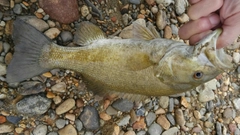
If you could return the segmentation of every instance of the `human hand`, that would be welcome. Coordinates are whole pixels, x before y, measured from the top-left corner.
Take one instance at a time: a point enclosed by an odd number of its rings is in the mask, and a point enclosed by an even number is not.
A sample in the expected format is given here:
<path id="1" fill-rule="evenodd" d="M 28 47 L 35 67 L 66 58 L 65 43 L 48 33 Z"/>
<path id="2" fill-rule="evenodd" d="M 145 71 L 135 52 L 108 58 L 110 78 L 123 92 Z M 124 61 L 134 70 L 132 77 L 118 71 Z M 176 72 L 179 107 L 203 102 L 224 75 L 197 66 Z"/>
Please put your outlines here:
<path id="1" fill-rule="evenodd" d="M 188 14 L 191 20 L 180 28 L 179 33 L 180 38 L 185 39 L 189 39 L 191 45 L 197 42 L 209 33 L 210 33 L 212 29 L 220 27 L 224 30 L 223 31 L 218 40 L 217 44 L 217 48 L 222 48 L 233 43 L 234 40 L 239 36 L 240 32 L 240 0 L 188 0 L 189 2 L 192 6 L 188 9 Z"/>

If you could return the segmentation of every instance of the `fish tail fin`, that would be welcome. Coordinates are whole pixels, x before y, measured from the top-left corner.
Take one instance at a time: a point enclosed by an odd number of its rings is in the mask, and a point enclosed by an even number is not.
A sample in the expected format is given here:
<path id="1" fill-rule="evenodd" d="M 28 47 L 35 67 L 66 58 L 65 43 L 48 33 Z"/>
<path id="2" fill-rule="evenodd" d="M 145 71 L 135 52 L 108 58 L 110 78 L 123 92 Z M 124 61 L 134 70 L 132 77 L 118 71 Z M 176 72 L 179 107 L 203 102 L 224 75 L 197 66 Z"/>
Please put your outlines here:
<path id="1" fill-rule="evenodd" d="M 42 52 L 44 46 L 46 45 L 50 45 L 51 42 L 50 39 L 40 32 L 35 28 L 29 24 L 18 18 L 14 21 L 13 26 L 13 31 L 12 35 L 13 41 L 15 45 L 14 51 L 15 51 L 12 59 L 10 63 L 7 68 L 6 82 L 11 83 L 20 82 L 22 81 L 30 78 L 50 70 L 48 69 L 40 66 L 39 59 Z"/>

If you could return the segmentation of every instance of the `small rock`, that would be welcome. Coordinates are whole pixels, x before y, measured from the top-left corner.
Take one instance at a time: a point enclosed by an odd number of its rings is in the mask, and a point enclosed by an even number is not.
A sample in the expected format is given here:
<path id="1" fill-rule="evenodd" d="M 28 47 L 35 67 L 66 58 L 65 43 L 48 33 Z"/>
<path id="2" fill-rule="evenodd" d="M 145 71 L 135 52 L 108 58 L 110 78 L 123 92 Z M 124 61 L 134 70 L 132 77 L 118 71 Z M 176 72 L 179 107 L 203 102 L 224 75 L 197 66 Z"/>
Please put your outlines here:
<path id="1" fill-rule="evenodd" d="M 39 4 L 43 9 L 50 17 L 51 18 L 56 20 L 60 22 L 60 23 L 64 23 L 67 24 L 72 22 L 78 19 L 79 19 L 78 3 L 77 0 L 43 0 L 39 0 Z"/>
<path id="2" fill-rule="evenodd" d="M 17 14 L 21 14 L 22 10 L 22 6 L 19 4 L 15 4 L 13 10 L 14 13 Z"/>
<path id="3" fill-rule="evenodd" d="M 237 98 L 233 100 L 234 107 L 238 110 L 240 110 L 240 98 Z"/>
<path id="4" fill-rule="evenodd" d="M 176 25 L 171 24 L 172 34 L 176 36 L 177 34 L 178 36 L 178 29 Z"/>
<path id="5" fill-rule="evenodd" d="M 222 135 L 222 127 L 221 123 L 217 122 L 216 125 L 216 134 L 218 135 Z"/>
<path id="6" fill-rule="evenodd" d="M 58 135 L 58 133 L 56 132 L 50 132 L 46 135 Z"/>
<path id="7" fill-rule="evenodd" d="M 24 129 L 19 127 L 17 128 L 15 128 L 16 133 L 20 134 L 21 133 L 22 133 Z"/>
<path id="8" fill-rule="evenodd" d="M 53 39 L 57 37 L 60 33 L 60 30 L 56 28 L 51 28 L 44 32 L 45 35 L 51 39 Z"/>
<path id="9" fill-rule="evenodd" d="M 176 109 L 175 111 L 175 115 L 176 123 L 181 126 L 185 125 L 186 122 L 184 117 L 183 112 L 181 109 Z"/>
<path id="10" fill-rule="evenodd" d="M 156 24 L 159 30 L 163 30 L 167 24 L 167 16 L 165 11 L 163 10 L 159 10 L 158 14 L 157 12 L 156 20 Z"/>
<path id="11" fill-rule="evenodd" d="M 204 124 L 205 127 L 210 128 L 214 126 L 212 122 L 206 121 Z"/>
<path id="12" fill-rule="evenodd" d="M 66 122 L 66 120 L 62 119 L 57 119 L 55 123 L 57 128 L 61 129 L 62 128 L 65 126 Z"/>
<path id="13" fill-rule="evenodd" d="M 126 116 L 119 120 L 119 122 L 115 123 L 119 126 L 125 126 L 129 123 L 130 117 L 130 115 L 126 115 Z"/>
<path id="14" fill-rule="evenodd" d="M 75 116 L 74 114 L 68 113 L 65 115 L 65 118 L 69 120 L 74 122 L 76 117 Z"/>
<path id="15" fill-rule="evenodd" d="M 65 83 L 64 82 L 60 82 L 56 84 L 51 87 L 51 90 L 54 92 L 59 92 L 63 93 L 66 92 L 66 87 L 67 87 Z"/>
<path id="16" fill-rule="evenodd" d="M 169 6 L 169 5 L 174 3 L 174 0 L 156 0 L 156 3 L 164 5 L 165 7 Z"/>
<path id="17" fill-rule="evenodd" d="M 73 36 L 71 32 L 67 31 L 62 31 L 60 35 L 63 42 L 63 43 L 67 43 L 73 40 Z"/>
<path id="18" fill-rule="evenodd" d="M 68 111 L 74 107 L 75 105 L 75 100 L 70 98 L 70 99 L 65 100 L 64 102 L 59 105 L 56 109 L 56 114 L 58 114 L 59 115 L 64 113 Z"/>
<path id="19" fill-rule="evenodd" d="M 217 88 L 217 82 L 219 82 L 215 79 L 213 79 L 205 83 L 205 87 L 206 87 L 211 90 L 216 90 Z"/>
<path id="20" fill-rule="evenodd" d="M 158 9 L 156 5 L 152 7 L 151 10 L 153 14 L 156 14 L 158 11 Z"/>
<path id="21" fill-rule="evenodd" d="M 139 131 L 139 133 L 138 131 L 136 135 L 146 135 L 147 134 L 146 131 Z"/>
<path id="22" fill-rule="evenodd" d="M 202 130 L 202 128 L 198 126 L 196 128 L 195 126 L 192 130 L 192 132 L 196 133 L 200 133 Z"/>
<path id="23" fill-rule="evenodd" d="M 5 42 L 3 44 L 3 48 L 5 53 L 8 53 L 11 47 L 9 43 Z"/>
<path id="24" fill-rule="evenodd" d="M 100 118 L 104 120 L 105 121 L 107 121 L 111 119 L 111 116 L 104 112 L 101 112 L 100 114 Z"/>
<path id="25" fill-rule="evenodd" d="M 145 129 L 146 128 L 146 124 L 144 120 L 144 117 L 141 117 L 139 121 L 136 122 L 132 125 L 133 129 L 140 130 L 141 129 Z"/>
<path id="26" fill-rule="evenodd" d="M 153 5 L 155 2 L 155 0 L 145 0 L 148 5 Z"/>
<path id="27" fill-rule="evenodd" d="M 233 62 L 237 64 L 240 62 L 240 54 L 238 52 L 234 52 L 233 55 Z"/>
<path id="28" fill-rule="evenodd" d="M 122 135 L 136 135 L 134 131 L 130 130 L 131 131 L 128 131 Z"/>
<path id="29" fill-rule="evenodd" d="M 85 5 L 83 5 L 80 10 L 81 11 L 81 15 L 84 17 L 85 17 L 90 13 L 88 7 Z"/>
<path id="30" fill-rule="evenodd" d="M 59 96 L 55 96 L 53 99 L 54 103 L 57 104 L 61 103 L 62 101 L 61 97 Z"/>
<path id="31" fill-rule="evenodd" d="M 3 75 L 5 75 L 7 71 L 6 69 L 6 65 L 2 63 L 0 63 L 0 76 Z"/>
<path id="32" fill-rule="evenodd" d="M 169 103 L 169 97 L 167 96 L 160 96 L 159 100 L 159 104 L 162 108 L 166 109 L 168 107 Z"/>
<path id="33" fill-rule="evenodd" d="M 236 131 L 237 127 L 237 125 L 233 123 L 231 123 L 229 124 L 229 128 L 232 134 L 233 133 Z"/>
<path id="34" fill-rule="evenodd" d="M 181 14 L 183 15 L 177 17 L 178 21 L 181 23 L 185 23 L 189 21 L 189 19 L 188 15 L 184 13 L 185 14 Z"/>
<path id="35" fill-rule="evenodd" d="M 129 112 L 133 107 L 133 102 L 130 101 L 126 99 L 118 99 L 112 103 L 112 107 L 122 112 Z"/>
<path id="36" fill-rule="evenodd" d="M 205 89 L 199 92 L 199 97 L 198 98 L 200 102 L 207 102 L 212 100 L 216 97 L 215 96 L 214 92 L 210 89 Z"/>
<path id="37" fill-rule="evenodd" d="M 226 108 L 223 113 L 223 117 L 226 118 L 232 118 L 233 116 L 233 110 L 230 108 Z"/>
<path id="38" fill-rule="evenodd" d="M 21 16 L 20 18 L 28 23 L 34 27 L 38 30 L 42 32 L 48 29 L 49 27 L 49 26 L 46 22 L 42 20 L 37 18 L 38 17 L 32 16 Z"/>
<path id="39" fill-rule="evenodd" d="M 79 133 L 82 129 L 83 127 L 83 126 L 82 122 L 78 119 L 76 119 L 75 122 L 76 128 Z"/>
<path id="40" fill-rule="evenodd" d="M 188 102 L 186 97 L 181 97 L 181 105 L 182 105 L 186 108 L 190 107 L 189 106 L 189 102 Z"/>
<path id="41" fill-rule="evenodd" d="M 9 65 L 10 61 L 11 61 L 13 56 L 11 52 L 10 52 L 8 53 L 7 53 L 4 60 L 5 64 Z"/>
<path id="42" fill-rule="evenodd" d="M 128 19 L 129 19 L 129 15 L 128 14 L 124 14 L 123 16 L 122 14 L 122 20 L 124 25 L 127 26 L 129 22 Z"/>
<path id="43" fill-rule="evenodd" d="M 90 106 L 85 106 L 87 107 L 84 107 L 83 111 L 80 116 L 80 120 L 81 120 L 85 128 L 89 130 L 95 130 L 99 128 L 100 126 L 98 111 L 95 108 Z"/>
<path id="44" fill-rule="evenodd" d="M 106 113 L 109 115 L 117 115 L 118 114 L 117 110 L 112 107 L 113 106 L 109 106 L 106 110 Z"/>
<path id="45" fill-rule="evenodd" d="M 10 1 L 8 0 L 0 0 L 0 5 L 3 6 L 9 7 L 10 5 Z"/>
<path id="46" fill-rule="evenodd" d="M 5 116 L 1 116 L 0 114 L 0 124 L 7 122 L 6 121 L 6 117 Z"/>
<path id="47" fill-rule="evenodd" d="M 173 127 L 163 132 L 162 135 L 176 135 L 178 133 L 179 129 L 177 127 Z"/>
<path id="48" fill-rule="evenodd" d="M 169 112 L 166 116 L 168 120 L 171 124 L 171 125 L 175 125 L 175 123 L 176 123 L 174 118 L 172 114 L 170 113 Z"/>
<path id="49" fill-rule="evenodd" d="M 187 0 L 175 0 L 175 4 L 173 5 L 175 5 L 176 13 L 179 15 L 183 14 L 185 11 L 188 4 L 186 1 Z"/>
<path id="50" fill-rule="evenodd" d="M 146 117 L 146 122 L 147 126 L 150 126 L 152 123 L 156 118 L 156 114 L 152 112 L 149 112 L 147 116 Z"/>
<path id="51" fill-rule="evenodd" d="M 14 125 L 13 124 L 5 123 L 4 124 L 0 124 L 0 134 L 7 133 L 9 133 L 13 131 L 14 129 Z"/>
<path id="52" fill-rule="evenodd" d="M 26 82 L 20 83 L 19 92 L 21 95 L 31 95 L 40 93 L 45 91 L 46 86 L 44 85 L 46 84 L 36 81 L 30 81 Z"/>
<path id="53" fill-rule="evenodd" d="M 134 5 L 139 5 L 141 1 L 139 0 L 129 0 L 129 3 L 136 4 Z"/>
<path id="54" fill-rule="evenodd" d="M 203 118 L 202 117 L 201 113 L 197 110 L 196 109 L 193 113 L 195 118 L 199 120 L 199 119 Z"/>
<path id="55" fill-rule="evenodd" d="M 166 130 L 170 128 L 170 123 L 165 116 L 166 115 L 160 115 L 157 120 L 157 122 L 162 128 Z"/>
<path id="56" fill-rule="evenodd" d="M 14 124 L 18 124 L 19 121 L 23 119 L 22 118 L 21 116 L 8 116 L 6 117 L 8 121 Z"/>
<path id="57" fill-rule="evenodd" d="M 27 97 L 19 101 L 16 105 L 17 110 L 21 113 L 24 114 L 35 115 L 39 115 L 43 114 L 47 111 L 51 104 L 51 100 L 48 99 L 44 97 L 38 95 L 34 95 L 34 96 Z"/>
<path id="58" fill-rule="evenodd" d="M 46 135 L 47 133 L 47 126 L 42 124 L 40 125 L 38 125 L 33 131 L 33 135 Z"/>
<path id="59" fill-rule="evenodd" d="M 66 126 L 58 131 L 58 134 L 61 135 L 77 135 L 77 131 L 76 130 L 73 126 L 73 125 L 70 124 Z"/>
<path id="60" fill-rule="evenodd" d="M 155 123 L 154 123 L 149 127 L 148 131 L 149 135 L 160 135 L 161 134 L 163 130 L 161 126 L 159 124 Z"/>

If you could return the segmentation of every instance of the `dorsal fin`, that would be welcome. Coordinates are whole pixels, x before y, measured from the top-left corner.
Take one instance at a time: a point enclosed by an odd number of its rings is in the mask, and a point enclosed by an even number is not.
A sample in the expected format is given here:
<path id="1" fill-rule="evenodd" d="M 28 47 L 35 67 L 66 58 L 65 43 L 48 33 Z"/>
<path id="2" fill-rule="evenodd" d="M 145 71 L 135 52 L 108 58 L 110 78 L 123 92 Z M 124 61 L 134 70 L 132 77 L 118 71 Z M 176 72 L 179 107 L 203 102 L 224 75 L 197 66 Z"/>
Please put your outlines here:
<path id="1" fill-rule="evenodd" d="M 160 37 L 153 25 L 151 26 L 150 24 L 148 29 L 146 26 L 142 26 L 142 25 L 136 22 L 135 22 L 131 25 L 133 25 L 133 38 L 136 39 L 151 40 L 157 38 L 159 38 Z"/>
<path id="2" fill-rule="evenodd" d="M 74 43 L 78 45 L 87 45 L 96 40 L 103 39 L 107 38 L 106 37 L 105 33 L 103 33 L 103 32 L 100 28 L 93 24 L 89 22 L 85 21 L 83 22 L 81 22 L 79 26 L 77 28 L 76 32 L 74 36 Z"/>

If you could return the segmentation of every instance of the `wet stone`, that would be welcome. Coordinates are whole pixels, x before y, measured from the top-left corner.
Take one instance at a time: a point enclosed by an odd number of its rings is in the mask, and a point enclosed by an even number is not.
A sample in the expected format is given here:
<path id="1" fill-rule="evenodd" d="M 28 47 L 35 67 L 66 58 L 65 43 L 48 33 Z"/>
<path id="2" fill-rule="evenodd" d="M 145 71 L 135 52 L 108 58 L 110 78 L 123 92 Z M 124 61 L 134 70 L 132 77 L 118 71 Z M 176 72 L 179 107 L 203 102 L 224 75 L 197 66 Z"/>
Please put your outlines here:
<path id="1" fill-rule="evenodd" d="M 217 122 L 216 125 L 216 131 L 217 135 L 222 135 L 222 128 L 221 123 Z"/>
<path id="2" fill-rule="evenodd" d="M 3 44 L 3 48 L 5 53 L 8 53 L 11 47 L 9 43 L 5 42 Z"/>
<path id="3" fill-rule="evenodd" d="M 17 110 L 21 113 L 24 114 L 35 115 L 39 115 L 43 114 L 47 111 L 51 104 L 51 100 L 48 99 L 44 97 L 38 95 L 34 95 L 34 96 L 27 97 L 19 101 L 16 105 Z"/>
<path id="4" fill-rule="evenodd" d="M 28 95 L 37 94 L 45 91 L 45 84 L 37 81 L 27 81 L 29 82 L 24 82 L 20 84 L 19 91 L 21 95 Z"/>
<path id="5" fill-rule="evenodd" d="M 110 106 L 106 109 L 106 113 L 109 115 L 117 115 L 117 113 L 118 113 L 116 109 L 115 109 L 111 106 Z"/>
<path id="6" fill-rule="evenodd" d="M 152 112 L 149 112 L 147 116 L 146 117 L 146 122 L 147 126 L 150 126 L 152 123 L 156 118 L 156 114 Z"/>
<path id="7" fill-rule="evenodd" d="M 86 17 L 90 12 L 87 6 L 85 5 L 84 4 L 81 8 L 81 15 L 84 17 Z"/>
<path id="8" fill-rule="evenodd" d="M 60 30 L 57 28 L 51 28 L 44 32 L 45 35 L 51 39 L 53 39 L 57 37 L 60 33 Z"/>
<path id="9" fill-rule="evenodd" d="M 22 116 L 8 116 L 6 117 L 8 121 L 14 124 L 18 124 L 19 121 L 22 120 Z"/>
<path id="10" fill-rule="evenodd" d="M 158 124 L 156 123 L 154 123 L 149 127 L 148 132 L 150 135 L 160 135 L 161 134 L 163 130 L 162 127 Z"/>
<path id="11" fill-rule="evenodd" d="M 81 120 L 85 128 L 89 130 L 95 130 L 99 128 L 100 124 L 99 120 L 100 120 L 98 113 L 98 112 L 95 107 L 89 106 L 85 106 L 87 107 L 84 107 L 83 111 L 80 116 L 80 120 Z"/>
<path id="12" fill-rule="evenodd" d="M 17 14 L 21 14 L 22 10 L 22 6 L 19 4 L 15 4 L 14 8 L 13 9 L 14 13 Z"/>
<path id="13" fill-rule="evenodd" d="M 64 127 L 66 123 L 67 122 L 63 119 L 57 119 L 56 122 L 56 127 L 60 129 Z"/>
<path id="14" fill-rule="evenodd" d="M 14 125 L 13 124 L 5 123 L 4 124 L 0 124 L 0 134 L 7 133 L 9 133 L 13 131 L 14 129 Z"/>
<path id="15" fill-rule="evenodd" d="M 169 100 L 169 108 L 168 106 L 169 110 L 168 108 L 169 112 L 172 112 L 174 109 L 174 100 L 175 99 L 171 98 Z"/>
<path id="16" fill-rule="evenodd" d="M 46 135 L 47 133 L 47 126 L 42 124 L 40 125 L 38 125 L 33 131 L 33 135 Z"/>
<path id="17" fill-rule="evenodd" d="M 77 135 L 77 131 L 76 130 L 73 126 L 73 125 L 70 124 L 66 126 L 58 131 L 58 134 L 61 135 Z"/>
<path id="18" fill-rule="evenodd" d="M 129 112 L 133 107 L 133 102 L 130 101 L 126 99 L 117 99 L 117 100 L 113 102 L 112 107 L 122 112 Z"/>

